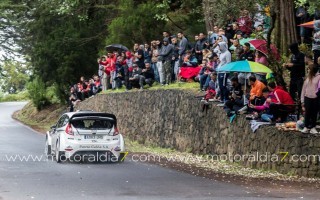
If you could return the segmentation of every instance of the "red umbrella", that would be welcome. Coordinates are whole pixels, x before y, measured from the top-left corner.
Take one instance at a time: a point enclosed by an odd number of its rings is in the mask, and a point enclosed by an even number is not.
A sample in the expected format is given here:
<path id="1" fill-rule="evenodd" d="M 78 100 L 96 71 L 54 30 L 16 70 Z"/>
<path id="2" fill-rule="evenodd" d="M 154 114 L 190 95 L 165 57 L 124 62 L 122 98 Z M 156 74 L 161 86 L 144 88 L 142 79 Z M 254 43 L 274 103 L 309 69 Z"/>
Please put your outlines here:
<path id="1" fill-rule="evenodd" d="M 311 22 L 307 22 L 299 25 L 298 26 L 309 28 L 314 28 L 314 21 L 309 21 Z"/>
<path id="2" fill-rule="evenodd" d="M 249 42 L 254 48 L 262 53 L 267 56 L 268 56 L 267 42 L 266 40 L 258 39 L 254 40 L 249 41 Z M 280 56 L 277 48 L 275 45 L 271 44 L 270 46 L 272 55 L 273 55 L 276 60 L 280 60 Z"/>

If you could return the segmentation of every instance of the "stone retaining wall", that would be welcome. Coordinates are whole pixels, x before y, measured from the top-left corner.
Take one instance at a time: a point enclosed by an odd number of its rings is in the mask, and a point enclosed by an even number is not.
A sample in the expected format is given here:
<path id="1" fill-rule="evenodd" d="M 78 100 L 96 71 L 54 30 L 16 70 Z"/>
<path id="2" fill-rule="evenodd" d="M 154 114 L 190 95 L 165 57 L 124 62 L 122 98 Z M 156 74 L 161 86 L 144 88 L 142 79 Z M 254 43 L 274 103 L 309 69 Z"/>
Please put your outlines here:
<path id="1" fill-rule="evenodd" d="M 254 134 L 251 130 L 249 124 L 243 117 L 237 117 L 231 125 L 222 108 L 211 106 L 207 114 L 203 112 L 200 107 L 199 99 L 194 98 L 194 94 L 186 91 L 178 90 L 157 90 L 153 91 L 102 94 L 86 100 L 79 105 L 77 109 L 91 109 L 97 111 L 113 113 L 117 116 L 120 131 L 126 136 L 143 144 L 155 145 L 167 148 L 172 148 L 182 151 L 190 151 L 197 154 L 222 155 L 221 159 L 229 155 L 236 160 L 240 159 L 240 155 L 244 158 L 243 165 L 255 168 L 271 170 L 275 170 L 281 173 L 285 173 L 310 177 L 320 177 L 319 157 L 320 153 L 320 137 L 303 135 L 297 132 L 288 132 L 278 131 L 276 128 L 268 126 L 261 128 Z M 301 155 L 301 159 L 305 161 L 307 155 L 316 155 L 316 157 L 309 157 L 309 161 L 301 162 L 295 162 L 299 157 L 293 157 L 293 155 Z M 285 159 L 281 161 L 285 154 L 280 152 L 289 152 Z M 265 155 L 269 157 L 269 161 L 265 162 Z"/>

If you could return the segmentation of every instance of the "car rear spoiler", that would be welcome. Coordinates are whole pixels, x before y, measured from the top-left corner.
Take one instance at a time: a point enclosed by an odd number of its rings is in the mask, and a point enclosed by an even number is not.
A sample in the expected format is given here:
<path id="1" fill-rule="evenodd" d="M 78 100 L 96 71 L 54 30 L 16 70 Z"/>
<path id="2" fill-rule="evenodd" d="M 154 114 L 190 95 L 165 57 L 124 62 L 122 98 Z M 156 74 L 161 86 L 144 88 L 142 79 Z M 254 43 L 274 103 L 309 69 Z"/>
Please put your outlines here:
<path id="1" fill-rule="evenodd" d="M 84 113 L 78 112 L 80 113 L 76 113 L 73 115 L 72 116 L 69 121 L 72 121 L 73 118 L 80 117 L 87 117 L 85 116 L 92 117 L 105 117 L 113 119 L 115 127 L 117 127 L 117 120 L 115 115 L 114 114 L 104 113 L 98 113 L 92 112 L 88 113 Z"/>

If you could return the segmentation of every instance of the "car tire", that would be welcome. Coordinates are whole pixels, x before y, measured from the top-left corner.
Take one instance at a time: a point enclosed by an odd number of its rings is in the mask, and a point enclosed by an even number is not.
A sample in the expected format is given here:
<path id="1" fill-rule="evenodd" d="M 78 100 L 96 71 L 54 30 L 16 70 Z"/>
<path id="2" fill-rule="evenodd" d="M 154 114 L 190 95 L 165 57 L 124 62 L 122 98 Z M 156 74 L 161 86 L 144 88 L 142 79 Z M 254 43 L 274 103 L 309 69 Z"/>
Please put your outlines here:
<path id="1" fill-rule="evenodd" d="M 51 145 L 48 144 L 48 140 L 46 137 L 45 148 L 45 155 L 47 156 L 51 156 L 52 152 L 51 151 Z"/>
<path id="2" fill-rule="evenodd" d="M 121 153 L 118 158 L 118 163 L 124 162 L 125 158 L 125 154 L 123 153 Z"/>
<path id="3" fill-rule="evenodd" d="M 62 159 L 60 159 L 64 156 L 64 152 L 62 151 L 60 151 L 60 143 L 61 142 L 57 141 L 55 153 L 55 158 L 57 163 L 61 163 Z"/>

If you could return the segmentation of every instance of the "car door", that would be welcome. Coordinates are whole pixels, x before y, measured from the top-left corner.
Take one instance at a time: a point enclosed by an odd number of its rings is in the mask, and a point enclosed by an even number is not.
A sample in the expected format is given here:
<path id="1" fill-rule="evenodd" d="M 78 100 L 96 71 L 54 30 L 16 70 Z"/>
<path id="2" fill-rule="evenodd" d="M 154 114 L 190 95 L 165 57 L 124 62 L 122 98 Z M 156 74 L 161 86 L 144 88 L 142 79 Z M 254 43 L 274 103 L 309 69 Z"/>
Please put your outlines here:
<path id="1" fill-rule="evenodd" d="M 52 150 L 55 151 L 56 149 L 56 142 L 60 134 L 60 133 L 62 130 L 63 125 L 67 116 L 68 115 L 65 115 L 61 116 L 56 125 L 56 127 L 54 131 L 52 133 Z"/>

